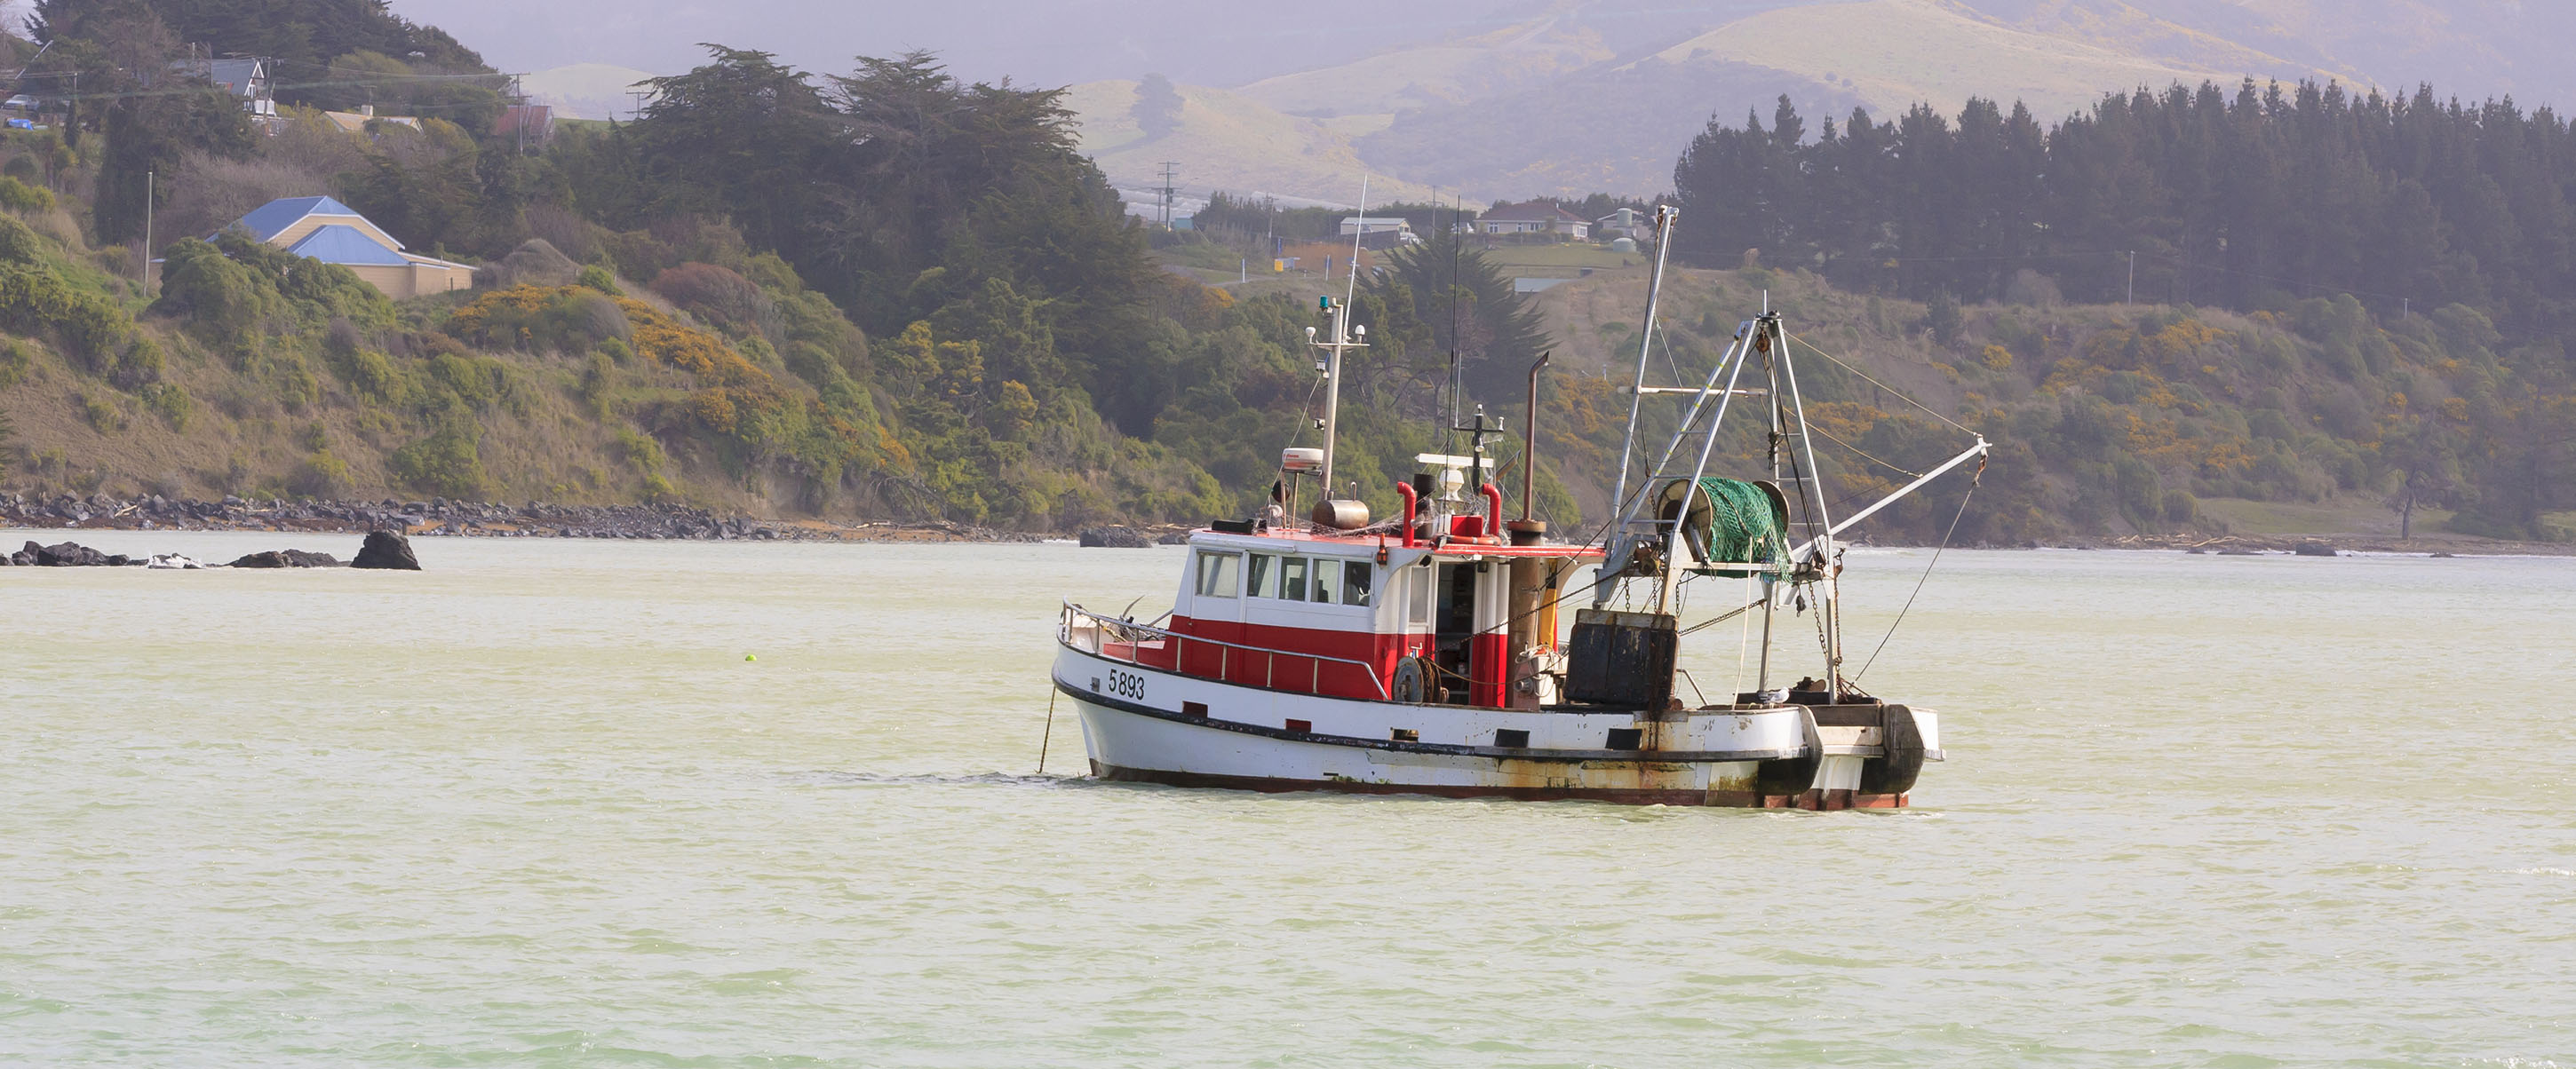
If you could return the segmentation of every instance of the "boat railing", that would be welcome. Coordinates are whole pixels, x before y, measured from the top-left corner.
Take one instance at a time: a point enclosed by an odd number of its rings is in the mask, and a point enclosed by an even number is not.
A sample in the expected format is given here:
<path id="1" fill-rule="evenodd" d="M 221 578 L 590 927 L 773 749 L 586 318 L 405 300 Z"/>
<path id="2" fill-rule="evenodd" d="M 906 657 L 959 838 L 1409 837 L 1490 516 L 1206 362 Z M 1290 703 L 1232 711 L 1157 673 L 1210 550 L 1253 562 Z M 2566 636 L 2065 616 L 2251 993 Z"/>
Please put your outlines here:
<path id="1" fill-rule="evenodd" d="M 1321 669 L 1328 663 L 1354 668 L 1371 681 L 1380 700 L 1393 699 L 1386 682 L 1374 666 L 1361 660 L 1212 639 L 1095 613 L 1069 601 L 1063 604 L 1059 627 L 1059 642 L 1073 649 L 1147 668 L 1137 658 L 1137 649 L 1157 640 L 1170 644 L 1173 670 L 1179 671 L 1188 645 L 1216 648 L 1218 652 L 1218 680 L 1232 680 L 1232 660 L 1259 654 L 1263 659 L 1263 686 L 1280 690 L 1279 658 L 1306 662 L 1309 668 L 1308 693 L 1321 695 Z"/>

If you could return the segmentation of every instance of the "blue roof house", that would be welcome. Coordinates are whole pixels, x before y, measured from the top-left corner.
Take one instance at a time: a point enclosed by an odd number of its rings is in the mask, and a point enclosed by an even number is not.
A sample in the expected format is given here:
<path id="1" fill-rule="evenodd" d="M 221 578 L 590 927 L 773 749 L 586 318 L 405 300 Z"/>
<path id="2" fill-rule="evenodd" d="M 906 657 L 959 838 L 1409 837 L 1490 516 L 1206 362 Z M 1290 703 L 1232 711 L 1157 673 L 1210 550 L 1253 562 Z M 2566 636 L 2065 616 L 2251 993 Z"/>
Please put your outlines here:
<path id="1" fill-rule="evenodd" d="M 228 229 L 243 231 L 251 238 L 301 256 L 344 266 L 395 299 L 468 288 L 473 284 L 471 266 L 406 252 L 401 242 L 346 205 L 328 196 L 277 199 L 248 213 Z"/>

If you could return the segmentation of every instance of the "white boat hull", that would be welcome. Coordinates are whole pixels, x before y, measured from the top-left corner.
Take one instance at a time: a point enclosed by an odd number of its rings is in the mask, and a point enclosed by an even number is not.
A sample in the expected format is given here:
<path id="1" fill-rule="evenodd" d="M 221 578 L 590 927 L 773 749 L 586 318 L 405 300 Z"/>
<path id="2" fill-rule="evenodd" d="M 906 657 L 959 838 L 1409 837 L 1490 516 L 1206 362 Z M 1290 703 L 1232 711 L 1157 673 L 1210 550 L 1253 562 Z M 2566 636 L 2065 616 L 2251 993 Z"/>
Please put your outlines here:
<path id="1" fill-rule="evenodd" d="M 1337 698 L 1254 687 L 1171 673 L 1060 645 L 1054 683 L 1075 704 L 1093 773 L 1104 779 L 1272 791 L 1320 790 L 1751 807 L 1832 809 L 1902 807 L 1923 759 L 1939 760 L 1937 717 L 1902 706 L 1869 707 L 1875 724 L 1819 723 L 1819 711 L 1803 706 L 1681 711 L 1651 717 L 1624 711 L 1514 710 Z M 1825 710 L 1827 721 L 1862 716 Z"/>

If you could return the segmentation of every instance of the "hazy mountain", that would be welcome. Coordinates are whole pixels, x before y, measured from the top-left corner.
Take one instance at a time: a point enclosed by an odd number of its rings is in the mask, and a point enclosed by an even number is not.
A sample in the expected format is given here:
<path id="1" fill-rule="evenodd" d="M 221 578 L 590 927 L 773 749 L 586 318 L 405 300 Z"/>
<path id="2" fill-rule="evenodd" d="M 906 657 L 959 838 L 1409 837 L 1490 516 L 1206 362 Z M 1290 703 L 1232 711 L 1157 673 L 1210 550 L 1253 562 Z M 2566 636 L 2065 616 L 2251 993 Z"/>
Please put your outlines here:
<path id="1" fill-rule="evenodd" d="M 1161 161 L 1179 161 L 1187 189 L 1254 189 L 1347 201 L 1361 168 L 1392 176 L 1408 191 L 1435 184 L 1483 198 L 1604 189 L 1645 194 L 1662 188 L 1681 144 L 1714 114 L 1732 121 L 1789 93 L 1813 122 L 1864 105 L 1881 116 L 1924 100 L 1950 113 L 1970 94 L 2026 102 L 2045 118 L 2084 107 L 2102 92 L 2209 80 L 2326 78 L 2406 92 L 2421 81 L 2468 99 L 2510 94 L 2526 107 L 2576 96 L 2576 69 L 2556 54 L 2576 33 L 2576 4 L 2527 0 L 1444 0 L 1392 4 L 1321 0 L 1295 5 L 1213 0 L 1176 9 L 1141 9 L 1104 0 L 964 0 L 942 5 L 833 4 L 804 0 L 550 0 L 394 0 L 397 12 L 450 30 L 505 70 L 543 71 L 547 93 L 585 115 L 619 107 L 624 88 L 606 83 L 639 71 L 670 73 L 698 62 L 701 40 L 769 50 L 808 70 L 842 71 L 852 56 L 931 48 L 961 77 L 1074 87 L 1086 146 L 1121 185 L 1150 185 Z M 1171 79 L 1187 102 L 1174 131 L 1149 139 L 1132 117 L 1136 80 L 1151 72 Z"/>
<path id="2" fill-rule="evenodd" d="M 640 69 L 602 63 L 581 63 L 530 73 L 521 79 L 521 88 L 535 102 L 554 106 L 558 114 L 570 118 L 593 119 L 630 118 L 640 105 L 637 83 L 654 76 Z"/>

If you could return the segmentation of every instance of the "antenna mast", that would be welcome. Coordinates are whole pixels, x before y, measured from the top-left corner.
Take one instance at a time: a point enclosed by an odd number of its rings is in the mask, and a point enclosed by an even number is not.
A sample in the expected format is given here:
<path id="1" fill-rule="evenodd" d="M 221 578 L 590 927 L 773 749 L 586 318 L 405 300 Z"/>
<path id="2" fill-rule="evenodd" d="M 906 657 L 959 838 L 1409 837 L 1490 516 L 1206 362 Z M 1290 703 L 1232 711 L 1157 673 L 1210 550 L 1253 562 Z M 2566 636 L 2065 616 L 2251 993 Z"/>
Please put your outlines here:
<path id="1" fill-rule="evenodd" d="M 1352 342 L 1351 337 L 1353 330 L 1348 321 L 1349 301 L 1355 294 L 1360 236 L 1354 233 L 1354 250 L 1344 302 L 1335 303 L 1328 296 L 1321 298 L 1321 308 L 1331 316 L 1332 340 L 1327 343 L 1313 343 L 1326 350 L 1326 401 L 1323 452 L 1320 473 L 1324 500 L 1332 500 L 1341 363 L 1346 349 L 1366 346 L 1364 342 Z M 1364 231 L 1368 177 L 1364 172 L 1356 231 Z M 1365 328 L 1361 327 L 1356 330 L 1360 337 L 1365 338 Z M 1309 335 L 1312 343 L 1313 332 L 1310 328 Z"/>

